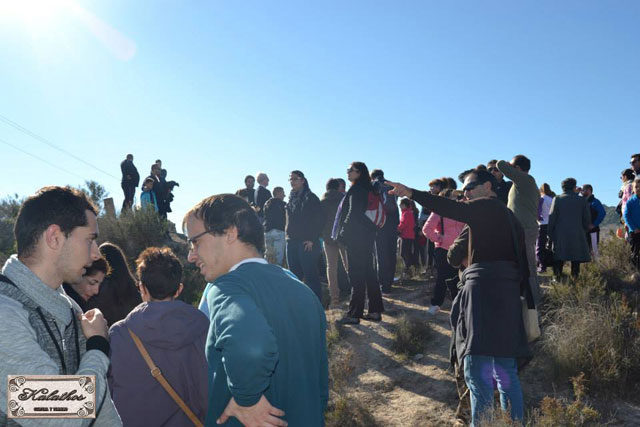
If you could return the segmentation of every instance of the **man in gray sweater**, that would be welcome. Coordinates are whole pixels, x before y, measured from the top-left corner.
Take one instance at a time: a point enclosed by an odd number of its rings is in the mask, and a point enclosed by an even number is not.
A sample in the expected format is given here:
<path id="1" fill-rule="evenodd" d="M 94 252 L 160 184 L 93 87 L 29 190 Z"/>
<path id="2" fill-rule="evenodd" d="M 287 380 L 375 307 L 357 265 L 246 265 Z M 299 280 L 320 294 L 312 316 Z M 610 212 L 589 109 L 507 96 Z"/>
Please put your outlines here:
<path id="1" fill-rule="evenodd" d="M 109 394 L 106 377 L 109 361 L 109 348 L 107 324 L 101 312 L 95 309 L 83 314 L 77 304 L 64 293 L 62 282 L 74 283 L 79 281 L 86 270 L 100 255 L 96 242 L 98 229 L 96 219 L 97 209 L 82 193 L 68 188 L 56 187 L 45 187 L 26 200 L 20 209 L 14 230 L 17 244 L 17 255 L 12 255 L 4 265 L 0 279 L 0 372 L 0 378 L 5 379 L 10 375 L 96 375 L 96 419 L 82 419 L 54 418 L 46 419 L 6 418 L 7 381 L 0 388 L 0 425 L 47 426 L 122 426 L 121 421 Z"/>

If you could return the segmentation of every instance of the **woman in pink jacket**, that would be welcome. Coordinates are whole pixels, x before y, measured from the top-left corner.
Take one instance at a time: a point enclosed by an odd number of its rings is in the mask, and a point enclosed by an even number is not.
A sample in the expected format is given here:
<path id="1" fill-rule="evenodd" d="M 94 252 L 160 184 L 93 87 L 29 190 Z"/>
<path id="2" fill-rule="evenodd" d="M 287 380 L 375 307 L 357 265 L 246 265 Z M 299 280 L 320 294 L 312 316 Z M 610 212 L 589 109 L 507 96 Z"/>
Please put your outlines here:
<path id="1" fill-rule="evenodd" d="M 447 257 L 447 251 L 464 227 L 463 223 L 431 213 L 423 227 L 422 231 L 429 239 L 435 243 L 435 253 L 436 281 L 434 292 L 431 302 L 429 313 L 433 315 L 439 311 L 445 297 L 447 287 L 449 288 L 452 300 L 454 299 L 457 293 L 457 270 L 448 264 Z M 447 189 L 438 194 L 442 197 L 447 197 L 457 201 L 459 193 L 452 189 Z"/>
<path id="2" fill-rule="evenodd" d="M 400 201 L 401 215 L 400 222 L 397 228 L 401 241 L 401 256 L 404 261 L 406 269 L 416 264 L 416 255 L 414 251 L 414 243 L 416 235 L 416 231 L 415 230 L 416 224 L 413 211 L 411 205 L 411 200 L 406 198 L 405 198 Z"/>

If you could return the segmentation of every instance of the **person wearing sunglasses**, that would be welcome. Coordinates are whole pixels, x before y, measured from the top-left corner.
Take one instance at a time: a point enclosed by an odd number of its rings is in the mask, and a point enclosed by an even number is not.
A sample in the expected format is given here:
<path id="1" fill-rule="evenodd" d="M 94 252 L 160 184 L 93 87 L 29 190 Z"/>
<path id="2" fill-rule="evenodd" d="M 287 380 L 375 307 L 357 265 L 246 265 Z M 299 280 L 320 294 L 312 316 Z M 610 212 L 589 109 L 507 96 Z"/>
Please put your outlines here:
<path id="1" fill-rule="evenodd" d="M 497 160 L 490 160 L 487 164 L 487 171 L 491 173 L 495 178 L 497 182 L 497 187 L 496 192 L 498 199 L 507 205 L 509 192 L 513 184 L 511 181 L 504 180 L 504 175 L 497 167 Z"/>
<path id="2" fill-rule="evenodd" d="M 636 176 L 640 174 L 640 153 L 636 154 L 631 155 L 630 164 L 631 168 L 633 169 L 634 173 Z"/>
<path id="3" fill-rule="evenodd" d="M 392 193 L 401 197 L 409 197 L 438 215 L 467 224 L 469 228 L 468 265 L 462 274 L 461 287 L 451 309 L 451 317 L 457 363 L 463 367 L 465 380 L 471 392 L 472 425 L 478 423 L 484 412 L 491 409 L 493 404 L 493 379 L 495 376 L 501 397 L 502 410 L 510 409 L 511 419 L 523 420 L 523 398 L 518 373 L 519 362 L 526 362 L 532 357 L 523 323 L 521 295 L 529 295 L 528 302 L 534 303 L 527 289 L 528 266 L 524 246 L 524 230 L 515 216 L 495 195 L 496 181 L 492 174 L 483 170 L 475 170 L 465 174 L 463 191 L 468 201 L 458 201 L 409 188 L 403 184 L 386 182 L 393 187 Z"/>

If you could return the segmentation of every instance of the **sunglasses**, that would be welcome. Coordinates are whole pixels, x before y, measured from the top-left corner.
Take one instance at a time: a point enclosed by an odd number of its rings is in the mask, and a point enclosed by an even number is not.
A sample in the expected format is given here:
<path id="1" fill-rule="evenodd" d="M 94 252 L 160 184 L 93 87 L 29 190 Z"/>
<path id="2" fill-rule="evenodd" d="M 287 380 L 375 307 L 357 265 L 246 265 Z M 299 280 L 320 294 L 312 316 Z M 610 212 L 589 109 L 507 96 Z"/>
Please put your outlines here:
<path id="1" fill-rule="evenodd" d="M 348 170 L 347 168 L 347 173 L 356 172 L 358 172 L 358 170 L 354 168 L 349 168 Z"/>
<path id="2" fill-rule="evenodd" d="M 481 183 L 474 181 L 475 182 L 470 182 L 464 186 L 463 191 L 470 191 L 477 187 L 479 185 L 481 185 Z"/>

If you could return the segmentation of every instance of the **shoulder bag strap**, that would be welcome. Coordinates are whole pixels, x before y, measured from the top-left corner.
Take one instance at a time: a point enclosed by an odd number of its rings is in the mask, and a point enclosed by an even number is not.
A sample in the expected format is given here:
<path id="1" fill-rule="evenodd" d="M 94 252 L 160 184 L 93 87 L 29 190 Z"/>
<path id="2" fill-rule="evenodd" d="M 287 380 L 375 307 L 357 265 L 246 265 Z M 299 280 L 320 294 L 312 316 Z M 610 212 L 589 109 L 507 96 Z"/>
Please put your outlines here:
<path id="1" fill-rule="evenodd" d="M 159 368 L 154 363 L 138 336 L 132 331 L 129 328 L 128 330 L 135 344 L 150 370 L 151 375 L 155 378 L 189 418 L 195 426 L 202 427 L 203 424 L 170 385 L 162 374 Z"/>

